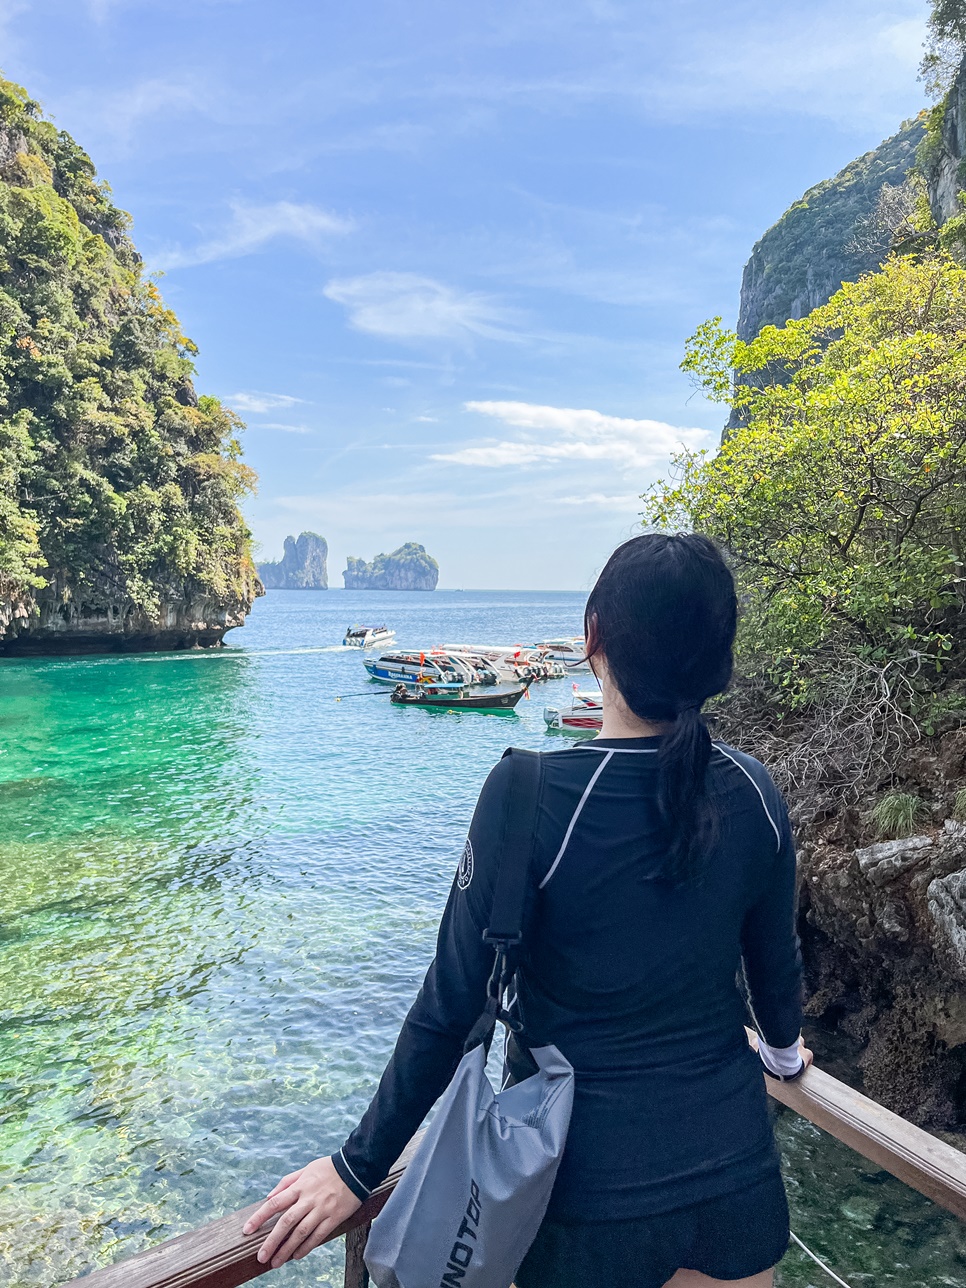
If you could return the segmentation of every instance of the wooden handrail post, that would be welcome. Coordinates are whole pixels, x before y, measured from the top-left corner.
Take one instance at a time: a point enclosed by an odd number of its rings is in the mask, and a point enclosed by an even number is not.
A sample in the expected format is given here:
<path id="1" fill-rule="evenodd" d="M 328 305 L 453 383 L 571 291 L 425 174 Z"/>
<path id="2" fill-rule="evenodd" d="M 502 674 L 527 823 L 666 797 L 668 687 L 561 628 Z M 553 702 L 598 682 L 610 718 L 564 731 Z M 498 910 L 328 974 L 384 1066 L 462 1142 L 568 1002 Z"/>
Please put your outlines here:
<path id="1" fill-rule="evenodd" d="M 371 1227 L 371 1221 L 346 1232 L 345 1239 L 345 1261 L 344 1288 L 369 1288 L 369 1274 L 364 1259 L 365 1249 Z"/>

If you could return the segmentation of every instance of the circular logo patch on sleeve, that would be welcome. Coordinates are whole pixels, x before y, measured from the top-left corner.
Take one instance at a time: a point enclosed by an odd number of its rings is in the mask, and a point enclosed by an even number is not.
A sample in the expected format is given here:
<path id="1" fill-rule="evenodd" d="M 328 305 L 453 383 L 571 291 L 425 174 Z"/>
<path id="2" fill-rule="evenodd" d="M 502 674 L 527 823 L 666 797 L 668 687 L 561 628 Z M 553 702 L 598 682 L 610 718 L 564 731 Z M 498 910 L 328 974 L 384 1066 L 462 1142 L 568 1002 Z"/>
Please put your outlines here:
<path id="1" fill-rule="evenodd" d="M 474 871 L 474 855 L 471 841 L 467 839 L 460 861 L 457 874 L 457 885 L 460 890 L 464 890 L 468 888 L 472 880 Z"/>

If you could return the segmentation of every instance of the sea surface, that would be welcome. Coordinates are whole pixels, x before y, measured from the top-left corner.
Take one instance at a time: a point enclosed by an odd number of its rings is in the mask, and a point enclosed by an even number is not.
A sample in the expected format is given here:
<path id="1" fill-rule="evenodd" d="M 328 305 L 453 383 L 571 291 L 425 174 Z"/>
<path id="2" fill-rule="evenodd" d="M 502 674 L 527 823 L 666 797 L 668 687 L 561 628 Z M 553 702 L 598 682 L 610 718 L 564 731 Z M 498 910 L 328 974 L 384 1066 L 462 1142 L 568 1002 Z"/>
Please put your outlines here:
<path id="1" fill-rule="evenodd" d="M 0 1284 L 48 1288 L 263 1197 L 280 1175 L 338 1146 L 364 1110 L 432 953 L 435 932 L 481 783 L 507 744 L 547 750 L 568 740 L 545 730 L 542 707 L 569 699 L 571 679 L 540 686 L 511 716 L 396 709 L 340 640 L 350 621 L 386 621 L 406 646 L 455 641 L 510 643 L 579 632 L 583 603 L 579 594 L 474 592 L 396 593 L 271 591 L 221 651 L 0 662 Z M 796 1232 L 854 1288 L 966 1288 L 966 1239 L 957 1221 L 790 1113 L 778 1120 Z M 274 1274 L 287 1286 L 341 1283 L 341 1247 L 332 1247 Z M 782 1288 L 826 1288 L 833 1281 L 794 1249 L 779 1271 Z"/>

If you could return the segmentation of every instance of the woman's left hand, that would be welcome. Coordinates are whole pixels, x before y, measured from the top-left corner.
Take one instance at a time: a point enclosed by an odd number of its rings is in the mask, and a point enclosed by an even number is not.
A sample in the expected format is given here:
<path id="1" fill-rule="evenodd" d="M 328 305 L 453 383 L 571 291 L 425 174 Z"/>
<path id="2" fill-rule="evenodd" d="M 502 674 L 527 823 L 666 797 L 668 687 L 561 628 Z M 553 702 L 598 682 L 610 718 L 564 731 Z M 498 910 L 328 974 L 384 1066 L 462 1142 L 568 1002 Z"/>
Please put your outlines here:
<path id="1" fill-rule="evenodd" d="M 301 1259 L 321 1243 L 359 1208 L 360 1201 L 339 1177 L 329 1157 L 317 1159 L 298 1170 L 282 1178 L 261 1206 L 243 1226 L 243 1234 L 251 1234 L 277 1213 L 283 1213 L 257 1253 L 259 1262 L 277 1268 L 289 1259 Z"/>

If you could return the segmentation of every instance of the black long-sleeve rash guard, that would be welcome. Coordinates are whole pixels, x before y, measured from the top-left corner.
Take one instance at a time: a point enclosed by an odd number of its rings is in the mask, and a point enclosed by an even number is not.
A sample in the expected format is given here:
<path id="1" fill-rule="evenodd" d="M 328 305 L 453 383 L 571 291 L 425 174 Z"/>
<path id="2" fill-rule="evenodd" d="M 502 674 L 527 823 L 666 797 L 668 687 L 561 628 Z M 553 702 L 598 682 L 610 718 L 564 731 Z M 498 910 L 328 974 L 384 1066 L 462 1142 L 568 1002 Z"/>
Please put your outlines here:
<path id="1" fill-rule="evenodd" d="M 796 1043 L 801 1025 L 801 965 L 795 926 L 795 856 L 787 814 L 779 793 L 759 761 L 716 743 L 706 782 L 717 822 L 700 883 L 679 889 L 654 878 L 663 852 L 657 807 L 656 738 L 597 740 L 541 757 L 541 784 L 524 944 L 517 978 L 519 1011 L 528 1045 L 555 1043 L 575 1068 L 575 1099 L 568 1141 L 548 1213 L 553 1220 L 619 1220 L 681 1207 L 752 1184 L 776 1164 L 760 1064 L 748 1047 L 743 1026 L 749 1014 L 737 982 L 742 963 L 756 1025 L 768 1046 L 785 1049 Z M 464 1040 L 483 1007 L 494 951 L 483 942 L 499 863 L 510 761 L 495 766 L 484 785 L 440 926 L 437 951 L 370 1107 L 333 1161 L 341 1177 L 360 1199 L 380 1182 L 448 1083 L 461 1057 Z"/>

